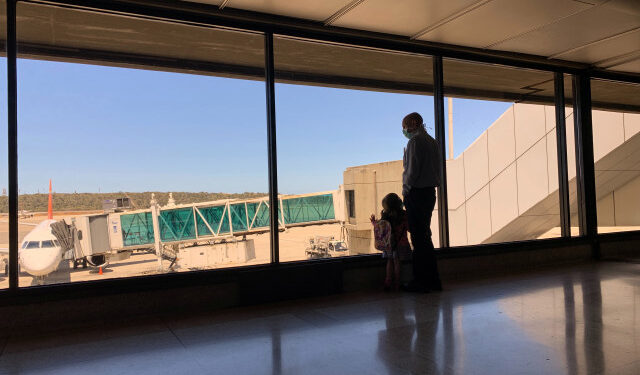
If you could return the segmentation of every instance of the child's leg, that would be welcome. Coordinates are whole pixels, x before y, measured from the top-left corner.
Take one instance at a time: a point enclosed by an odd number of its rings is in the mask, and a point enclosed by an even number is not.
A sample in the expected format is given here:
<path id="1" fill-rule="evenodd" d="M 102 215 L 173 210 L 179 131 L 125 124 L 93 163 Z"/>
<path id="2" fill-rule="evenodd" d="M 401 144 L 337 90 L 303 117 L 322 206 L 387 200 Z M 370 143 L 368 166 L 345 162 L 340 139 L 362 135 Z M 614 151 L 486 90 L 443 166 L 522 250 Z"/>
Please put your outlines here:
<path id="1" fill-rule="evenodd" d="M 393 258 L 394 257 L 390 256 L 387 259 L 385 285 L 389 285 L 391 284 L 394 271 L 394 267 Z"/>
<path id="2" fill-rule="evenodd" d="M 396 254 L 393 259 L 394 266 L 395 282 L 396 286 L 399 286 L 402 280 L 401 279 L 401 262 L 399 258 L 398 254 Z"/>

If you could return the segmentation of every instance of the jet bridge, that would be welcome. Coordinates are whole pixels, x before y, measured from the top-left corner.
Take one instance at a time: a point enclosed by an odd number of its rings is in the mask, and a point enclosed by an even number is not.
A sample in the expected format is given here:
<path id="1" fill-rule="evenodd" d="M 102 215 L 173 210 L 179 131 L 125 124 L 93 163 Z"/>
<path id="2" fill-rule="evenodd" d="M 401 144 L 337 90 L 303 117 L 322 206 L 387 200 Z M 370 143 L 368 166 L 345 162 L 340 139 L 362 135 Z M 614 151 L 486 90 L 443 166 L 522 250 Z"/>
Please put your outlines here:
<path id="1" fill-rule="evenodd" d="M 109 214 L 109 232 L 111 247 L 124 249 L 147 248 L 154 245 L 157 233 L 162 244 L 175 244 L 205 240 L 211 240 L 269 232 L 270 213 L 268 197 L 243 200 L 227 200 L 179 205 L 172 207 L 164 207 Z M 343 207 L 340 203 L 344 198 L 336 191 L 309 194 L 280 196 L 278 200 L 279 226 L 283 229 L 290 227 L 339 222 L 342 212 L 336 212 L 336 207 Z M 157 221 L 154 226 L 154 213 Z"/>

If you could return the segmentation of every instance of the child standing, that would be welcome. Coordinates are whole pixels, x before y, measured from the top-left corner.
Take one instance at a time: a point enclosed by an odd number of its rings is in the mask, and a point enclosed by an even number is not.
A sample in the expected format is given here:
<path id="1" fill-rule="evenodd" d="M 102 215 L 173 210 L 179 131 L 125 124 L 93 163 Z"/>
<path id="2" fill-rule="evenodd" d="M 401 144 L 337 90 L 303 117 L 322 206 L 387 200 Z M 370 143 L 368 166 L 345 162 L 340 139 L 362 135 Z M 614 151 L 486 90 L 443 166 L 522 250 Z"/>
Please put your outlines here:
<path id="1" fill-rule="evenodd" d="M 386 268 L 386 276 L 384 286 L 385 290 L 393 289 L 398 290 L 401 282 L 401 261 L 410 258 L 410 247 L 407 235 L 408 227 L 408 221 L 406 212 L 403 208 L 403 203 L 400 197 L 394 193 L 390 193 L 383 198 L 382 203 L 383 209 L 381 213 L 381 220 L 385 220 L 389 222 L 391 226 L 391 249 L 383 252 L 383 257 L 387 259 Z M 374 214 L 372 214 L 370 219 L 373 225 L 377 222 Z"/>

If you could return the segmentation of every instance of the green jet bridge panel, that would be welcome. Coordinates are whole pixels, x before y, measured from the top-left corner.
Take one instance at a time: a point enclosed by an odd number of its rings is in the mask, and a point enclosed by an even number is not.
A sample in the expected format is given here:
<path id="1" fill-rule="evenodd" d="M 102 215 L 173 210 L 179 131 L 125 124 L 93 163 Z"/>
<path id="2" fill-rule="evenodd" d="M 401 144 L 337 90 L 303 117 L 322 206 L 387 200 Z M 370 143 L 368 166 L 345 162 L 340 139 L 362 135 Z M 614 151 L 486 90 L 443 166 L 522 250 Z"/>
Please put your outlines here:
<path id="1" fill-rule="evenodd" d="M 269 231 L 269 204 L 268 197 L 244 200 L 230 200 L 191 204 L 159 209 L 158 221 L 160 241 L 164 243 L 177 242 L 260 233 Z M 332 192 L 292 196 L 281 196 L 278 201 L 279 224 L 281 228 L 336 222 L 334 199 L 336 195 Z M 145 245 L 151 245 L 155 242 L 152 214 L 151 210 L 120 214 L 120 223 L 124 247 L 139 247 Z"/>

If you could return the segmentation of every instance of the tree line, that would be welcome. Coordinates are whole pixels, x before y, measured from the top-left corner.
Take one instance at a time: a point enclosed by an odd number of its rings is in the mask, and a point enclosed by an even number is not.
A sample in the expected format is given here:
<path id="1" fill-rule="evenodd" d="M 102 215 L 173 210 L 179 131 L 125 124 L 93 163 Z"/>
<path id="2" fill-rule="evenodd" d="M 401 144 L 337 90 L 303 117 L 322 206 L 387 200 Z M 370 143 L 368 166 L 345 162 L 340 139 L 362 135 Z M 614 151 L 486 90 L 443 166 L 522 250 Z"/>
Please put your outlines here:
<path id="1" fill-rule="evenodd" d="M 129 197 L 132 203 L 132 208 L 136 208 L 140 209 L 149 208 L 152 193 L 155 193 L 155 198 L 161 206 L 166 205 L 169 197 L 169 192 L 120 192 L 116 193 L 53 193 L 52 197 L 53 211 L 72 211 L 95 210 L 102 210 L 104 200 Z M 187 192 L 171 192 L 176 204 L 198 203 L 223 199 L 245 199 L 263 197 L 268 193 L 256 193 L 252 192 L 236 193 Z M 42 194 L 20 194 L 18 200 L 18 209 L 35 212 L 46 212 L 48 205 L 48 193 Z M 8 213 L 8 196 L 0 196 L 0 213 Z"/>

